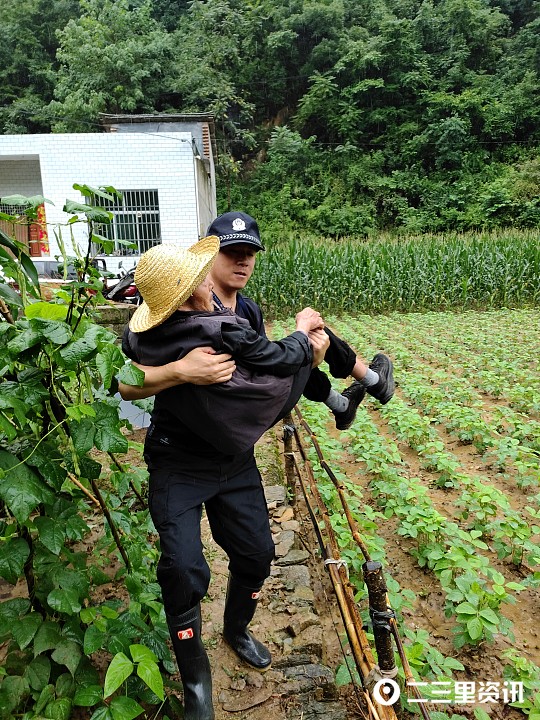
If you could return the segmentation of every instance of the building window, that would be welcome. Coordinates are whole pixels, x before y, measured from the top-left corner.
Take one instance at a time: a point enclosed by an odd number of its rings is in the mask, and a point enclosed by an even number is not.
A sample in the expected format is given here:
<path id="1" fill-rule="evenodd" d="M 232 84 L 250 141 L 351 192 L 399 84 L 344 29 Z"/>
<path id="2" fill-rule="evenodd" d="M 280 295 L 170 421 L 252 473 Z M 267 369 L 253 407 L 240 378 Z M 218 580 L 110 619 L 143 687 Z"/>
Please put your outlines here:
<path id="1" fill-rule="evenodd" d="M 3 230 L 9 237 L 13 237 L 27 247 L 27 251 L 31 256 L 40 257 L 42 254 L 49 255 L 49 249 L 44 204 L 40 205 L 35 208 L 36 216 L 36 220 L 32 220 L 24 213 L 31 205 L 17 205 L 4 203 L 0 203 L 0 212 L 17 218 L 17 221 L 12 221 L 0 219 L 0 230 Z"/>
<path id="2" fill-rule="evenodd" d="M 122 190 L 122 198 L 116 198 L 112 201 L 97 197 L 95 203 L 113 213 L 113 221 L 108 225 L 101 225 L 96 229 L 98 233 L 111 240 L 115 241 L 115 248 L 112 254 L 119 256 L 140 255 L 153 246 L 161 243 L 161 236 L 158 194 L 158 190 Z M 137 249 L 131 248 L 116 242 L 120 240 L 126 240 L 137 244 Z M 97 247 L 96 252 L 101 251 Z"/>

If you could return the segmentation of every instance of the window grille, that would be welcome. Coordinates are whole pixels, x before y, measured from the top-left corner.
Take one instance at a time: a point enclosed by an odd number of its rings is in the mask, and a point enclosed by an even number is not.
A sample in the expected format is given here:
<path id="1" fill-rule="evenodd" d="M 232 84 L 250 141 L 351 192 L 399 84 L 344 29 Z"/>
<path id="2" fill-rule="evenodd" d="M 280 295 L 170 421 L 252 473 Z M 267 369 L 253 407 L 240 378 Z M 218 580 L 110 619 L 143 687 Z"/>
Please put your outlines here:
<path id="1" fill-rule="evenodd" d="M 30 205 L 15 205 L 4 203 L 0 203 L 0 212 L 2 212 L 14 216 L 19 216 L 23 215 L 26 209 Z"/>
<path id="2" fill-rule="evenodd" d="M 5 203 L 0 203 L 0 212 L 19 218 L 15 221 L 0 220 L 0 230 L 4 231 L 9 237 L 14 236 L 16 240 L 24 244 L 29 250 L 30 254 L 35 254 L 39 256 L 40 252 L 38 244 L 29 245 L 29 232 L 32 221 L 25 215 L 25 211 L 30 205 L 17 205 Z"/>
<path id="3" fill-rule="evenodd" d="M 160 215 L 157 190 L 123 190 L 121 198 L 115 197 L 112 201 L 99 197 L 94 200 L 95 204 L 100 206 L 113 213 L 113 221 L 109 224 L 103 224 L 96 228 L 97 232 L 115 243 L 115 248 L 112 254 L 118 256 L 140 255 L 153 246 L 161 243 Z M 136 244 L 137 248 L 130 248 L 118 243 L 117 240 L 127 240 Z M 98 247 L 93 250 L 98 253 L 103 250 Z"/>

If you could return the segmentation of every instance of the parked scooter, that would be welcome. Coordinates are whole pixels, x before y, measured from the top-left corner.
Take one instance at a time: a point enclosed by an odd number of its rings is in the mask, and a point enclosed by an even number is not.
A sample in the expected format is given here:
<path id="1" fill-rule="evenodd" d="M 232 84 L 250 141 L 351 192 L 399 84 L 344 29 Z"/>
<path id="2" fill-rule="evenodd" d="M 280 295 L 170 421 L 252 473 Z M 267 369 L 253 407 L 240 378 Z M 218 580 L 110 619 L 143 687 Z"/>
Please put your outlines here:
<path id="1" fill-rule="evenodd" d="M 103 296 L 107 299 L 116 302 L 128 303 L 138 305 L 141 303 L 142 299 L 134 280 L 134 276 L 136 267 L 132 267 L 129 271 L 123 271 L 123 275 L 119 278 L 121 279 Z"/>

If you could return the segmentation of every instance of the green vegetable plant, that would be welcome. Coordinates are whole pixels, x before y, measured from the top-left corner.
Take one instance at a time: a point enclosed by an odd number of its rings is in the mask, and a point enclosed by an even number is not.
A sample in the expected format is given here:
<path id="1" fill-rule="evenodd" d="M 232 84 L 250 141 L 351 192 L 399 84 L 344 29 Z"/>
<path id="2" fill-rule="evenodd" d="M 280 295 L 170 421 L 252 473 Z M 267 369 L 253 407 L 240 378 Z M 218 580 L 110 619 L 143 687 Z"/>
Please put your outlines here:
<path id="1" fill-rule="evenodd" d="M 494 584 L 490 589 L 485 579 L 471 573 L 467 573 L 455 579 L 454 588 L 447 593 L 447 607 L 445 613 L 449 616 L 455 614 L 457 625 L 454 630 L 455 636 L 454 642 L 457 648 L 466 644 L 475 646 L 483 640 L 492 641 L 497 632 L 511 637 L 511 623 L 500 613 L 499 608 L 502 602 L 509 602 L 513 600 L 506 589 L 522 590 L 522 586 L 510 583 L 505 586 L 503 577 L 501 584 Z"/>
<path id="2" fill-rule="evenodd" d="M 91 250 L 95 245 L 107 250 L 109 241 L 96 232 L 96 225 L 111 222 L 111 213 L 98 205 L 100 199 L 114 199 L 115 188 L 94 188 L 77 184 L 73 188 L 83 196 L 84 202 L 67 201 L 64 209 L 70 217 L 65 227 L 55 228 L 61 248 L 75 223 L 82 223 L 86 230 L 87 249 L 73 248 L 77 279 L 62 286 L 48 303 L 41 299 L 34 267 L 16 240 L 0 233 L 0 443 L 0 577 L 13 586 L 18 584 L 23 596 L 0 602 L 0 642 L 5 643 L 6 655 L 0 677 L 0 716 L 5 720 L 17 717 L 69 720 L 75 707 L 95 707 L 93 720 L 130 720 L 143 712 L 139 701 L 159 705 L 165 700 L 160 670 L 173 671 L 162 604 L 154 578 L 158 552 L 153 541 L 155 532 L 144 501 L 147 472 L 124 464 L 122 456 L 131 446 L 124 431 L 127 423 L 118 416 L 119 400 L 114 397 L 119 379 L 132 384 L 142 384 L 143 374 L 125 361 L 115 334 L 95 322 L 102 298 L 103 279 L 91 263 Z M 125 590 L 117 603 L 98 604 L 93 600 L 96 586 L 121 580 Z M 30 219 L 38 198 L 20 202 Z M 104 679 L 97 670 L 94 661 L 109 667 Z M 18 292 L 10 285 L 9 278 L 16 280 Z"/>
<path id="3" fill-rule="evenodd" d="M 515 649 L 511 648 L 502 653 L 506 661 L 503 671 L 503 677 L 510 682 L 518 682 L 522 684 L 523 688 L 523 700 L 510 703 L 512 707 L 519 708 L 522 712 L 528 716 L 529 720 L 540 720 L 540 668 L 528 659 L 522 656 Z"/>

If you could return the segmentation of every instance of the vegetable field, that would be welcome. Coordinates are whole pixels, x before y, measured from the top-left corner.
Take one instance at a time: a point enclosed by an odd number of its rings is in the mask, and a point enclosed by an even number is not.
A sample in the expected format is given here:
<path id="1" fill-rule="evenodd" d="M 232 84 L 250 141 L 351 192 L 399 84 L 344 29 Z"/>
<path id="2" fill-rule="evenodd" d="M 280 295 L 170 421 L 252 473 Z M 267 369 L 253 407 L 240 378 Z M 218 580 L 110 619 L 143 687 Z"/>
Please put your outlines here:
<path id="1" fill-rule="evenodd" d="M 365 360 L 382 350 L 392 357 L 399 386 L 393 401 L 382 407 L 367 395 L 350 430 L 337 432 L 325 406 L 303 401 L 302 412 L 319 440 L 328 463 L 347 487 L 351 506 L 374 557 L 385 562 L 392 605 L 400 617 L 411 664 L 420 679 L 435 680 L 450 678 L 475 682 L 523 682 L 524 700 L 516 704 L 533 719 L 540 713 L 540 639 L 536 621 L 540 615 L 540 411 L 540 310 L 504 310 L 488 312 L 444 313 L 326 318 L 327 324 L 347 340 Z M 364 593 L 360 570 L 362 561 L 352 540 L 332 486 L 322 471 L 318 475 L 321 491 L 334 512 L 332 520 L 360 600 Z M 274 337 L 285 328 L 274 325 Z"/>

